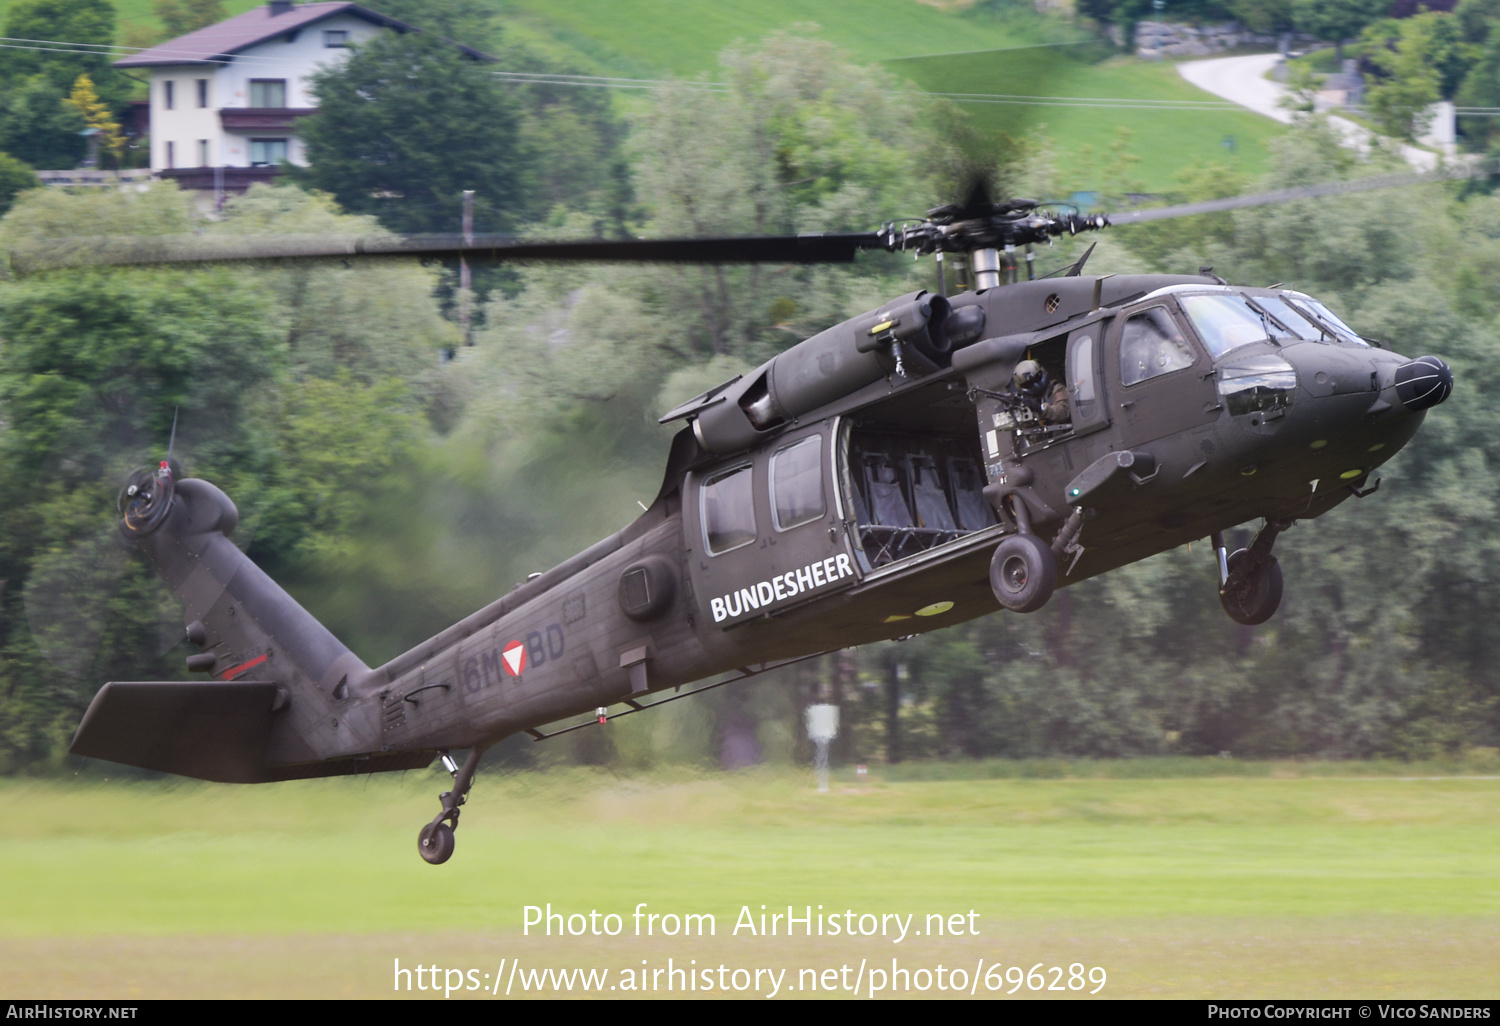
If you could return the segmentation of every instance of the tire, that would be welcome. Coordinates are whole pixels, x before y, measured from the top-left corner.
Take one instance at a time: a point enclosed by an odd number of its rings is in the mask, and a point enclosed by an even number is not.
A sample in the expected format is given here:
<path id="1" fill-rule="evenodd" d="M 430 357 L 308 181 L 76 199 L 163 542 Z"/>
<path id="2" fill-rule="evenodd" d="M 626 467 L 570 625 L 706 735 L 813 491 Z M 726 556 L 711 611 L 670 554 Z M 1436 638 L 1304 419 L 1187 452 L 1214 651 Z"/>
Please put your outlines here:
<path id="1" fill-rule="evenodd" d="M 445 822 L 425 825 L 419 834 L 419 853 L 427 863 L 437 865 L 446 862 L 453 854 L 455 847 L 455 839 L 452 827 Z"/>
<path id="2" fill-rule="evenodd" d="M 1026 534 L 1007 537 L 997 547 L 991 561 L 990 580 L 992 590 L 1002 607 L 1015 612 L 1032 612 L 1041 608 L 1048 602 L 1056 587 L 1057 571 L 1056 559 L 1049 546 L 1037 536 Z"/>
<path id="3" fill-rule="evenodd" d="M 1221 603 L 1227 614 L 1238 623 L 1251 626 L 1263 623 L 1274 615 L 1278 608 L 1283 594 L 1283 574 L 1276 559 L 1272 556 L 1267 562 L 1252 567 L 1244 584 L 1233 593 L 1221 590 Z M 1228 569 L 1232 577 L 1236 569 L 1252 559 L 1248 549 L 1239 549 L 1228 558 Z"/>

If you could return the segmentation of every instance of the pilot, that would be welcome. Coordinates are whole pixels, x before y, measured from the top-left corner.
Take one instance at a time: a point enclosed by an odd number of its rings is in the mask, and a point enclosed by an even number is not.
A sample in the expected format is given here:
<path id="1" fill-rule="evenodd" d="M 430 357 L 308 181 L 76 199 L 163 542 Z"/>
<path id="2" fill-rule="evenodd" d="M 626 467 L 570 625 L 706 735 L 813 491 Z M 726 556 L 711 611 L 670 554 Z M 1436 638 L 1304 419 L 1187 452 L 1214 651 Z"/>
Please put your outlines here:
<path id="1" fill-rule="evenodd" d="M 1052 382 L 1044 369 L 1037 361 L 1028 359 L 1021 362 L 1014 371 L 1012 385 L 1013 389 L 1038 415 L 1043 423 L 1054 424 L 1068 423 L 1071 419 L 1067 388 L 1062 381 Z"/>

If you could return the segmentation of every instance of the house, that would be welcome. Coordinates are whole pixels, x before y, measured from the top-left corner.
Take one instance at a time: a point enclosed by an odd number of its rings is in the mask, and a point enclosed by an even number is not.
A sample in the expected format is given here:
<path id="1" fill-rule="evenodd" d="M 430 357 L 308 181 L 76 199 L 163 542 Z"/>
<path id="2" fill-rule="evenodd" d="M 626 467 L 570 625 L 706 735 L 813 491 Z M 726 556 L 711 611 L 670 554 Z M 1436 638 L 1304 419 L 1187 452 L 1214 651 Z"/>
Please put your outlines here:
<path id="1" fill-rule="evenodd" d="M 113 62 L 120 69 L 149 71 L 150 168 L 160 177 L 175 179 L 182 187 L 241 193 L 253 183 L 274 178 L 281 163 L 306 164 L 305 149 L 297 130 L 298 120 L 317 111 L 310 80 L 317 71 L 347 59 L 352 48 L 386 31 L 416 32 L 411 26 L 351 2 L 295 3 L 291 0 L 270 0 L 268 4 Z M 484 54 L 462 47 L 473 59 L 486 59 Z"/>

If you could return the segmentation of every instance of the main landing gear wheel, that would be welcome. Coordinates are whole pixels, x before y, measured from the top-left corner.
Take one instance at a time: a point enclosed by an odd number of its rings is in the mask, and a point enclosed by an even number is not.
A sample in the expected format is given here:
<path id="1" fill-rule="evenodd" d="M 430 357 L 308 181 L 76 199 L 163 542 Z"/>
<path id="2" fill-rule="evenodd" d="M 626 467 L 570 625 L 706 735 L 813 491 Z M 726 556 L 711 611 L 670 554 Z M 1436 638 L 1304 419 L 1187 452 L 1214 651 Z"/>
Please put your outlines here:
<path id="1" fill-rule="evenodd" d="M 458 824 L 462 807 L 465 803 L 481 758 L 485 749 L 478 746 L 472 748 L 461 768 L 446 751 L 439 752 L 442 763 L 454 779 L 454 787 L 440 795 L 442 810 L 435 819 L 424 826 L 419 833 L 419 854 L 427 863 L 437 865 L 446 862 L 453 854 L 456 844 L 454 832 Z"/>
<path id="2" fill-rule="evenodd" d="M 1276 557 L 1268 556 L 1259 563 L 1248 549 L 1239 549 L 1228 558 L 1229 582 L 1220 592 L 1221 603 L 1227 614 L 1238 623 L 1251 626 L 1263 623 L 1277 611 L 1283 592 L 1283 574 Z"/>
<path id="3" fill-rule="evenodd" d="M 1038 536 L 1030 534 L 1017 534 L 1004 539 L 997 547 L 991 561 L 990 582 L 996 598 L 1004 608 L 1017 612 L 1031 612 L 1042 608 L 1049 600 L 1056 586 L 1057 572 L 1056 558 L 1050 547 Z"/>
<path id="4" fill-rule="evenodd" d="M 419 834 L 419 853 L 426 862 L 436 865 L 446 862 L 453 854 L 455 847 L 455 838 L 453 829 L 447 822 L 430 823 L 423 827 Z"/>

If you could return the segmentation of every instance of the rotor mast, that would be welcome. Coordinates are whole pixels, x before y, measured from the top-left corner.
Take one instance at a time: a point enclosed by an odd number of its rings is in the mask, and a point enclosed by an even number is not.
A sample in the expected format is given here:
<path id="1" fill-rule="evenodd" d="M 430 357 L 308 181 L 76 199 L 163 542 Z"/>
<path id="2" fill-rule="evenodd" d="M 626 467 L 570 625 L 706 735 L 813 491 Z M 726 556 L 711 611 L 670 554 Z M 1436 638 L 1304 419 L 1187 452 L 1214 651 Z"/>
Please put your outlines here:
<path id="1" fill-rule="evenodd" d="M 998 204 L 973 199 L 962 205 L 948 205 L 928 211 L 926 217 L 916 222 L 888 222 L 875 234 L 881 246 L 889 251 L 914 250 L 920 254 L 962 253 L 968 257 L 977 291 L 1018 280 L 1017 246 L 1025 247 L 1028 279 L 1034 276 L 1033 243 L 1050 242 L 1054 237 L 1105 228 L 1111 223 L 1104 214 L 1082 215 L 1072 212 L 1052 213 L 1033 200 L 1017 199 Z"/>

